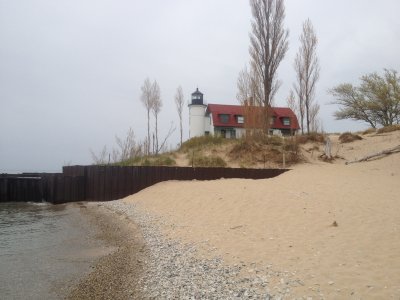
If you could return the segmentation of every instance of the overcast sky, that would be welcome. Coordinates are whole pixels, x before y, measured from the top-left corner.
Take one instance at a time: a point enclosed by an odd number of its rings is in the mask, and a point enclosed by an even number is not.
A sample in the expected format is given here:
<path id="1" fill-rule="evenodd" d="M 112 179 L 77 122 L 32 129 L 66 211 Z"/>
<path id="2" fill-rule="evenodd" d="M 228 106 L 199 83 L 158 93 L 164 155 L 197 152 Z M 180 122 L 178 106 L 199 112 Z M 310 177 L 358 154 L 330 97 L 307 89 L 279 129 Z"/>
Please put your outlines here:
<path id="1" fill-rule="evenodd" d="M 146 133 L 145 110 L 140 101 L 140 88 L 146 77 L 159 82 L 163 106 L 160 116 L 160 136 L 164 136 L 172 121 L 179 126 L 174 100 L 175 89 L 181 84 L 188 102 L 192 92 L 198 87 L 208 103 L 236 104 L 236 81 L 239 72 L 249 60 L 248 48 L 251 14 L 248 0 L 154 0 L 150 1 L 116 0 L 0 0 L 0 172 L 33 171 L 60 171 L 63 164 L 92 164 L 89 148 L 99 152 L 103 146 L 114 147 L 115 135 L 124 136 L 129 127 L 133 128 L 138 140 L 143 139 Z M 299 44 L 302 22 L 310 17 L 319 39 L 318 52 L 321 68 L 321 75 L 317 87 L 316 98 L 321 106 L 320 116 L 326 132 L 356 131 L 365 128 L 364 124 L 352 121 L 335 121 L 332 115 L 336 107 L 328 104 L 332 99 L 327 90 L 342 82 L 357 83 L 361 75 L 390 68 L 400 71 L 400 0 L 286 0 L 286 26 L 290 31 L 288 52 L 278 71 L 282 85 L 275 99 L 276 106 L 284 106 L 295 78 L 293 63 Z M 184 139 L 188 137 L 188 109 L 184 108 Z M 170 139 L 171 146 L 176 146 L 179 139 L 179 129 Z"/>

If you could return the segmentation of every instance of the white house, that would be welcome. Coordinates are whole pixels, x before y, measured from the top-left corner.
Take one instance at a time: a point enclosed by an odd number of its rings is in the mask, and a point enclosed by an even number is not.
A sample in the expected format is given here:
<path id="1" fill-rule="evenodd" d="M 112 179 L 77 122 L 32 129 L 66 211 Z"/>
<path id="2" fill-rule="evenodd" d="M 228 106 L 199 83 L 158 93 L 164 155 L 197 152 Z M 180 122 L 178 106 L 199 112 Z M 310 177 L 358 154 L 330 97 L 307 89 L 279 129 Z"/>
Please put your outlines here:
<path id="1" fill-rule="evenodd" d="M 245 130 L 244 126 L 245 122 L 245 118 L 244 107 L 239 105 L 209 104 L 205 104 L 203 98 L 203 94 L 197 89 L 192 95 L 189 105 L 189 138 L 206 135 L 220 135 L 227 138 L 238 138 L 245 134 Z M 290 108 L 284 107 L 271 107 L 271 120 L 270 127 L 271 133 L 277 133 L 287 135 L 295 133 L 300 127 L 296 116 Z M 255 108 L 255 110 L 260 112 L 260 108 Z"/>

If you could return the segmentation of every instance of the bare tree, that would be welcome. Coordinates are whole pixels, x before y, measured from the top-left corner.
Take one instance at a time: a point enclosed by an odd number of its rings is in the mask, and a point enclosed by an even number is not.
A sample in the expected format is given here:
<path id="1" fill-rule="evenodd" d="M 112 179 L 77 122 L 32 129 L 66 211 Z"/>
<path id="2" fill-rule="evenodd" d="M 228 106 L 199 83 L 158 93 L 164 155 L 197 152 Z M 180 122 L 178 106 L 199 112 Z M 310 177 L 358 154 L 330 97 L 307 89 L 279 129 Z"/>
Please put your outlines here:
<path id="1" fill-rule="evenodd" d="M 154 116 L 155 118 L 155 153 L 158 154 L 159 150 L 158 129 L 158 115 L 161 111 L 162 103 L 160 95 L 160 89 L 158 84 L 155 80 L 152 85 L 152 95 L 151 99 L 152 104 L 151 108 Z"/>
<path id="2" fill-rule="evenodd" d="M 287 101 L 287 105 L 296 115 L 297 117 L 298 111 L 298 103 L 297 105 L 295 94 L 293 90 L 290 90 L 289 97 L 288 95 Z"/>
<path id="3" fill-rule="evenodd" d="M 250 0 L 250 3 L 253 19 L 251 23 L 252 27 L 252 31 L 250 35 L 250 46 L 249 51 L 251 59 L 251 66 L 257 77 L 260 81 L 262 105 L 264 113 L 264 129 L 267 134 L 270 124 L 268 116 L 270 106 L 271 106 L 274 96 L 280 85 L 277 79 L 277 70 L 280 63 L 283 59 L 288 49 L 288 30 L 284 29 L 283 24 L 285 16 L 285 8 L 283 0 Z"/>
<path id="4" fill-rule="evenodd" d="M 299 116 L 299 121 L 302 135 L 303 133 L 304 135 L 304 125 L 305 107 L 304 102 L 305 104 L 304 85 L 304 80 L 303 76 L 302 67 L 297 58 L 294 65 L 296 74 L 297 83 L 295 84 L 294 85 L 294 89 L 297 95 L 298 101 L 298 105 L 297 105 Z"/>
<path id="5" fill-rule="evenodd" d="M 250 74 L 247 68 L 247 66 L 245 66 L 239 73 L 239 75 L 237 81 L 237 87 L 238 91 L 237 92 L 236 97 L 240 104 L 243 105 L 253 97 L 254 92 L 252 88 L 252 79 Z"/>
<path id="6" fill-rule="evenodd" d="M 161 143 L 159 148 L 157 152 L 162 152 L 166 150 L 166 145 L 168 144 L 166 144 L 170 136 L 172 135 L 176 128 L 174 126 L 172 121 L 169 129 L 164 139 Z"/>
<path id="7" fill-rule="evenodd" d="M 260 115 L 262 103 L 260 96 L 261 94 L 260 87 L 260 83 L 256 77 L 257 75 L 252 67 L 249 72 L 246 65 L 243 70 L 240 71 L 237 82 L 237 86 L 238 90 L 236 96 L 243 109 L 244 123 L 244 127 L 246 131 L 246 137 L 250 137 L 259 129 L 263 127 L 263 121 L 260 122 Z"/>
<path id="8" fill-rule="evenodd" d="M 143 151 L 141 143 L 137 143 L 134 132 L 132 128 L 129 128 L 125 138 L 123 139 L 117 136 L 115 136 L 116 143 L 118 147 L 119 148 L 113 148 L 113 160 L 114 162 L 125 161 L 132 159 L 138 156 L 142 156 L 142 151 Z"/>
<path id="9" fill-rule="evenodd" d="M 236 97 L 243 109 L 244 124 L 243 125 L 246 131 L 245 137 L 248 138 L 251 136 L 254 129 L 249 126 L 250 122 L 252 118 L 251 111 L 251 106 L 253 103 L 254 98 L 253 97 L 254 92 L 252 88 L 252 82 L 251 76 L 248 70 L 246 65 L 243 70 L 240 71 L 237 81 L 237 87 L 238 91 L 237 92 Z"/>
<path id="10" fill-rule="evenodd" d="M 318 103 L 314 103 L 311 105 L 310 112 L 310 132 L 318 132 L 322 130 L 322 126 L 320 118 L 318 116 L 320 108 L 320 106 Z"/>
<path id="11" fill-rule="evenodd" d="M 184 98 L 183 91 L 181 86 L 180 85 L 177 89 L 175 96 L 175 102 L 179 118 L 180 124 L 180 144 L 182 147 L 183 134 L 182 119 L 182 115 L 184 102 Z"/>
<path id="12" fill-rule="evenodd" d="M 320 69 L 316 50 L 318 40 L 311 22 L 308 18 L 303 24 L 303 30 L 300 39 L 301 45 L 295 59 L 294 67 L 296 72 L 297 82 L 295 89 L 299 99 L 300 116 L 302 128 L 302 133 L 304 133 L 303 127 L 304 113 L 306 118 L 306 123 L 307 133 L 310 133 L 311 117 L 311 110 L 313 106 L 316 82 L 318 81 Z"/>
<path id="13" fill-rule="evenodd" d="M 134 132 L 132 128 L 129 128 L 128 132 L 124 138 L 120 138 L 119 136 L 115 135 L 115 141 L 117 146 L 112 148 L 111 154 L 107 151 L 107 147 L 105 145 L 99 155 L 97 155 L 90 149 L 92 157 L 94 163 L 102 165 L 109 163 L 111 158 L 113 163 L 126 162 L 135 158 L 143 156 L 144 152 L 146 151 L 145 147 L 146 147 L 145 143 L 136 141 Z"/>
<path id="14" fill-rule="evenodd" d="M 153 98 L 152 94 L 153 92 L 153 88 L 149 78 L 146 78 L 141 88 L 142 93 L 141 96 L 141 100 L 147 112 L 147 139 L 145 145 L 146 143 L 146 154 L 149 155 L 150 153 L 150 112 L 152 108 L 153 104 Z"/>

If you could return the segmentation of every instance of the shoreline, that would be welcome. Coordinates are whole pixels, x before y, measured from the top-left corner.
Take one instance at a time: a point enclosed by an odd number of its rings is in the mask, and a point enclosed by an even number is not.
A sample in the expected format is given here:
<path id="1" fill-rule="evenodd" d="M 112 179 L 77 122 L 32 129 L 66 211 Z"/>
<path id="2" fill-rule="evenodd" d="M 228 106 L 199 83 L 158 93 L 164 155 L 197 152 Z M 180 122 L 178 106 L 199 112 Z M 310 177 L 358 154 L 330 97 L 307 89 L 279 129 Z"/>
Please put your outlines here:
<path id="1" fill-rule="evenodd" d="M 79 284 L 68 299 L 96 298 L 105 299 L 200 299 L 208 298 L 225 299 L 251 298 L 256 299 L 281 299 L 289 297 L 305 299 L 309 296 L 323 299 L 334 297 L 364 298 L 368 299 L 383 296 L 396 297 L 396 290 L 395 255 L 389 250 L 397 248 L 398 240 L 385 238 L 375 244 L 370 237 L 382 236 L 389 223 L 395 232 L 397 222 L 388 221 L 395 218 L 394 190 L 390 189 L 384 193 L 386 205 L 382 206 L 377 203 L 374 190 L 363 186 L 356 191 L 366 190 L 359 195 L 352 193 L 350 202 L 347 197 L 349 191 L 342 182 L 341 193 L 330 177 L 338 175 L 332 171 L 340 171 L 344 179 L 361 177 L 368 186 L 372 182 L 366 179 L 378 170 L 373 167 L 377 162 L 366 165 L 352 168 L 331 166 L 325 168 L 305 166 L 302 170 L 288 174 L 278 180 L 291 185 L 299 175 L 308 174 L 320 169 L 319 176 L 327 183 L 319 186 L 303 185 L 303 193 L 293 196 L 290 189 L 284 197 L 292 208 L 280 207 L 272 197 L 256 199 L 259 194 L 277 193 L 271 186 L 278 188 L 277 179 L 268 181 L 223 180 L 208 182 L 188 182 L 183 189 L 181 183 L 173 182 L 162 183 L 137 195 L 109 202 L 87 203 L 88 216 L 95 219 L 95 224 L 99 224 L 106 237 L 98 236 L 118 249 L 99 260 L 93 272 Z M 221 185 L 230 188 L 231 192 L 238 195 L 235 201 L 216 195 L 217 199 L 207 199 L 201 192 L 195 197 L 188 198 L 188 190 L 204 190 L 204 194 L 220 190 Z M 393 187 L 396 175 L 384 170 L 380 178 Z M 255 190 L 264 186 L 256 195 L 242 194 L 234 189 Z M 349 240 L 362 245 L 365 253 L 360 252 L 360 246 L 351 246 Z M 370 258 L 383 251 L 378 262 Z M 306 247 L 314 247 L 313 253 L 320 254 L 312 256 Z M 392 277 L 382 278 L 379 272 L 385 272 Z M 299 258 L 289 266 L 292 255 Z M 270 232 L 276 234 L 279 229 L 279 235 L 270 239 Z M 265 227 L 265 220 L 276 220 Z M 322 276 L 323 272 L 333 279 L 328 280 Z M 332 220 L 338 220 L 336 226 L 332 225 Z M 307 226 L 310 230 L 302 231 L 303 226 Z M 387 237 L 393 236 L 393 232 L 387 232 Z M 359 272 L 350 279 L 349 274 Z M 391 245 L 382 249 L 379 245 Z M 314 228 L 317 233 L 309 235 Z M 333 194 L 327 190 L 331 186 Z M 358 265 L 352 265 L 355 259 Z M 307 223 L 297 223 L 302 220 Z"/>
<path id="2" fill-rule="evenodd" d="M 67 299 L 210 299 L 235 299 L 239 298 L 268 299 L 283 297 L 289 292 L 287 285 L 295 283 L 287 281 L 280 287 L 275 285 L 272 292 L 269 288 L 269 278 L 276 276 L 286 278 L 288 274 L 278 274 L 271 269 L 266 271 L 261 269 L 257 264 L 227 264 L 222 257 L 215 254 L 212 249 L 206 256 L 200 255 L 200 249 L 206 245 L 193 243 L 184 243 L 176 239 L 170 239 L 162 231 L 163 221 L 138 209 L 133 205 L 120 200 L 108 202 L 84 203 L 82 212 L 92 225 L 97 228 L 99 233 L 96 237 L 105 242 L 108 246 L 113 247 L 114 251 L 96 260 L 92 271 L 81 279 L 78 284 L 71 289 Z"/>
<path id="3" fill-rule="evenodd" d="M 142 298 L 140 282 L 144 269 L 143 265 L 146 255 L 146 249 L 140 231 L 134 223 L 125 219 L 124 215 L 117 215 L 116 213 L 97 203 L 78 203 L 81 209 L 81 213 L 95 229 L 97 233 L 95 237 L 105 243 L 110 249 L 110 253 L 100 257 L 95 261 L 91 271 L 83 276 L 76 285 L 71 288 L 66 299 L 130 299 Z"/>
<path id="4" fill-rule="evenodd" d="M 289 285 L 298 285 L 297 281 L 291 279 L 288 274 L 275 271 L 270 264 L 267 268 L 255 263 L 242 262 L 238 264 L 229 264 L 205 241 L 198 243 L 187 242 L 174 238 L 169 237 L 164 231 L 166 224 L 164 219 L 148 213 L 132 203 L 128 203 L 123 199 L 101 203 L 100 205 L 110 210 L 121 219 L 135 222 L 142 235 L 147 249 L 143 254 L 144 266 L 141 278 L 136 281 L 142 285 L 137 287 L 141 290 L 140 298 L 149 299 L 232 299 L 244 298 L 261 299 L 284 298 L 290 291 Z M 284 283 L 269 282 L 277 276 L 285 279 Z"/>
<path id="5" fill-rule="evenodd" d="M 11 203 L 0 203 L 0 293 L 4 299 L 65 299 L 72 289 L 79 283 L 80 279 L 88 275 L 92 270 L 92 266 L 102 257 L 110 253 L 113 249 L 102 241 L 96 238 L 97 230 L 82 213 L 82 206 L 75 204 L 68 204 L 54 205 L 47 203 L 39 203 L 9 202 Z"/>
<path id="6" fill-rule="evenodd" d="M 400 155 L 396 154 L 363 163 L 346 166 L 341 159 L 330 164 L 319 161 L 310 152 L 309 163 L 300 165 L 278 177 L 264 180 L 224 179 L 209 181 L 163 182 L 120 200 L 87 204 L 109 212 L 109 219 L 135 224 L 136 231 L 126 231 L 125 238 L 135 232 L 141 237 L 145 247 L 142 258 L 142 272 L 137 272 L 136 277 L 125 278 L 139 290 L 136 298 L 153 299 L 201 299 L 208 298 L 225 299 L 250 298 L 257 299 L 308 298 L 329 299 L 333 298 L 366 299 L 397 299 L 400 295 L 398 254 L 400 247 L 398 210 Z M 399 141 L 400 132 L 394 134 L 370 138 L 349 144 L 337 144 L 336 152 L 349 161 L 370 152 L 388 148 Z M 112 299 L 117 298 L 115 292 L 126 288 L 122 285 L 115 285 Z"/>

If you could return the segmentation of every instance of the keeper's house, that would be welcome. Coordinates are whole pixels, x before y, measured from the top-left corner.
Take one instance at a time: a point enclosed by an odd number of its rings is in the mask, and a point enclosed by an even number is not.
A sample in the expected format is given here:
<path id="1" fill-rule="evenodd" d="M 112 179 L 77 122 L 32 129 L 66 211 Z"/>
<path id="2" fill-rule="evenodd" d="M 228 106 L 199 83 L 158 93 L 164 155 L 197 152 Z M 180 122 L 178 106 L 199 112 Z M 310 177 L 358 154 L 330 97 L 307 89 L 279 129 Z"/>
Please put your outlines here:
<path id="1" fill-rule="evenodd" d="M 260 116 L 260 108 L 253 108 L 253 113 L 244 112 L 247 109 L 239 105 L 205 104 L 203 100 L 203 95 L 197 88 L 191 98 L 189 105 L 189 137 L 208 135 L 219 135 L 228 138 L 238 138 L 245 134 L 245 116 L 256 119 L 256 115 Z M 293 111 L 289 108 L 285 107 L 271 107 L 270 133 L 281 135 L 293 135 L 300 129 L 297 118 Z M 260 121 L 252 120 L 246 124 L 260 124 Z"/>

